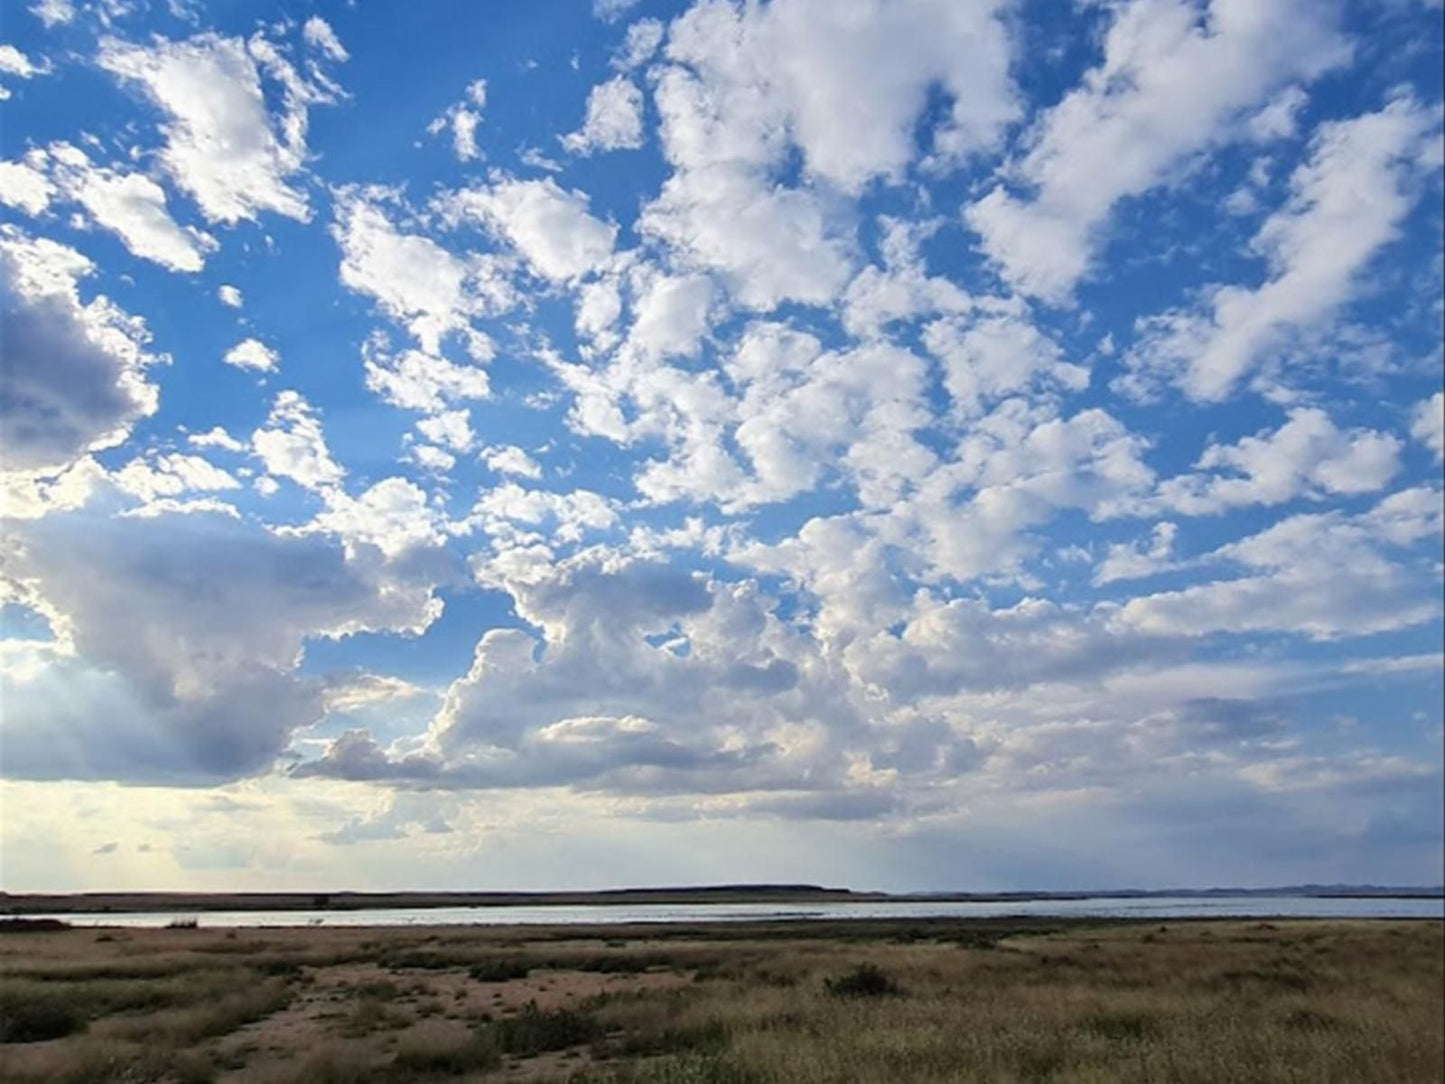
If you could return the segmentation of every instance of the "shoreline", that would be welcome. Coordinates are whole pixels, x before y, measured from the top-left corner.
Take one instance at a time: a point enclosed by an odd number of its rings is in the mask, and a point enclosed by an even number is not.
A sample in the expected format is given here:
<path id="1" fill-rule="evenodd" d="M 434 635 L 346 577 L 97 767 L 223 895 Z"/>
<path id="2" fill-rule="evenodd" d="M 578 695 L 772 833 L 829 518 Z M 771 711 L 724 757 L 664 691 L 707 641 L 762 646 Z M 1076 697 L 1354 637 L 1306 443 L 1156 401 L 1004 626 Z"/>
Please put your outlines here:
<path id="1" fill-rule="evenodd" d="M 761 886 L 645 888 L 574 892 L 355 892 L 347 891 L 202 893 L 188 892 L 0 893 L 0 915 L 27 915 L 321 911 L 345 913 L 369 910 L 573 906 L 599 907 L 772 904 L 777 905 L 843 904 L 985 904 L 1170 899 L 1206 901 L 1213 899 L 1445 900 L 1441 888 L 1294 886 L 1266 889 L 1123 890 L 1088 892 L 921 893 L 896 894 L 807 886 Z"/>

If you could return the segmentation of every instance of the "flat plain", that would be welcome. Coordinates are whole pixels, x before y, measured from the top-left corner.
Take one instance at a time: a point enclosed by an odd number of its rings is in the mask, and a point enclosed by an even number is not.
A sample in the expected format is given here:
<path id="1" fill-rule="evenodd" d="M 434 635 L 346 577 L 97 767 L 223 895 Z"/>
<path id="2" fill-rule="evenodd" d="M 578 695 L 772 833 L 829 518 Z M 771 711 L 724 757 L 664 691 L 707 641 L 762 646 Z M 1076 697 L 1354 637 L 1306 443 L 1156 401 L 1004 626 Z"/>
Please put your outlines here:
<path id="1" fill-rule="evenodd" d="M 752 923 L 708 926 L 64 929 L 8 929 L 0 938 L 0 1080 L 49 1082 L 156 1081 L 252 1084 L 401 1084 L 408 1081 L 552 1081 L 584 1084 L 763 1084 L 767 1082 L 944 1082 L 1264 1081 L 1295 1082 L 1440 1081 L 1445 1069 L 1445 925 L 1438 921 L 1171 921 L 1163 923 L 1003 919 Z"/>

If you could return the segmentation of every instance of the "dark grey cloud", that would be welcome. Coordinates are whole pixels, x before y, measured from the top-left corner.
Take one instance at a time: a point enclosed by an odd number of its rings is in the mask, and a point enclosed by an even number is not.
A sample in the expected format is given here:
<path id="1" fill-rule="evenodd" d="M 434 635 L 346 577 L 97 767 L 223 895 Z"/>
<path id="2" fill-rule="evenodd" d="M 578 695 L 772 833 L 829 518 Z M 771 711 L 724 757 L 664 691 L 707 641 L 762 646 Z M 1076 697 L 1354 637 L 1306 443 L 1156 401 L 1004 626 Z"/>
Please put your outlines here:
<path id="1" fill-rule="evenodd" d="M 326 535 L 281 535 L 228 516 L 206 513 L 111 518 L 83 511 L 16 525 L 7 534 L 5 573 L 32 586 L 46 605 L 63 615 L 78 658 L 61 659 L 34 679 L 6 678 L 7 730 L 2 763 L 8 776 L 32 778 L 91 778 L 202 783 L 248 775 L 266 769 L 287 745 L 294 729 L 317 721 L 324 714 L 324 684 L 295 671 L 307 639 L 359 630 L 421 627 L 431 619 L 428 586 L 389 581 L 384 568 L 351 564 L 342 545 Z"/>
<path id="2" fill-rule="evenodd" d="M 0 243 L 0 459 L 8 470 L 53 470 L 63 468 L 93 448 L 119 443 L 136 420 L 155 411 L 155 389 L 145 383 L 140 364 L 141 333 L 112 309 L 82 309 L 73 296 L 21 288 L 17 251 Z"/>

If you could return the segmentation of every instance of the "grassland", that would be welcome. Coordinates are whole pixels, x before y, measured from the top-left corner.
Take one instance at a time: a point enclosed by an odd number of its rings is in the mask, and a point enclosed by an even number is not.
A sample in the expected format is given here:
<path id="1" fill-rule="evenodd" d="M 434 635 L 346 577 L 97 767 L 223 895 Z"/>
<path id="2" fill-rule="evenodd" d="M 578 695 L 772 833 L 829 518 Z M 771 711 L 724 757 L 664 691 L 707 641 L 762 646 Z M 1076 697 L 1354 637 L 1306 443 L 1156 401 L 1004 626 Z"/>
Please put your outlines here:
<path id="1" fill-rule="evenodd" d="M 982 1081 L 1405 1082 L 1441 1080 L 1445 1046 L 1445 929 L 1439 921 L 1086 923 L 944 920 L 677 927 L 503 928 L 56 930 L 0 934 L 0 1080 L 70 1082 L 128 1081 L 389 1084 L 411 1081 L 569 1081 L 575 1084 L 760 1084 L 766 1082 Z"/>

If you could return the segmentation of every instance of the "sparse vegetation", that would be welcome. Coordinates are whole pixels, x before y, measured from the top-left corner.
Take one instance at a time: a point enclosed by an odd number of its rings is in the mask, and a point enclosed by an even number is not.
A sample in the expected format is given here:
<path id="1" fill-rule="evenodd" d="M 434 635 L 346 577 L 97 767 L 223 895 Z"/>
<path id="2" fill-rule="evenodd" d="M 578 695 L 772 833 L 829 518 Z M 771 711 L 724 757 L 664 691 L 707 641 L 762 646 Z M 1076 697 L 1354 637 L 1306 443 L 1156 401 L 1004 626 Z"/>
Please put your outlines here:
<path id="1" fill-rule="evenodd" d="M 190 930 L 137 930 L 109 940 L 67 928 L 0 943 L 0 1061 L 5 1079 L 27 1082 L 163 1081 L 172 1084 L 406 1084 L 410 1081 L 514 1079 L 577 1084 L 861 1084 L 873 1081 L 1213 1082 L 1224 1079 L 1352 1084 L 1362 1080 L 1437 1081 L 1445 1044 L 1445 930 L 1440 922 L 1173 922 L 1166 929 L 1120 923 L 1007 922 L 760 926 L 747 938 L 736 927 L 589 929 L 362 930 L 305 929 L 206 935 Z"/>

